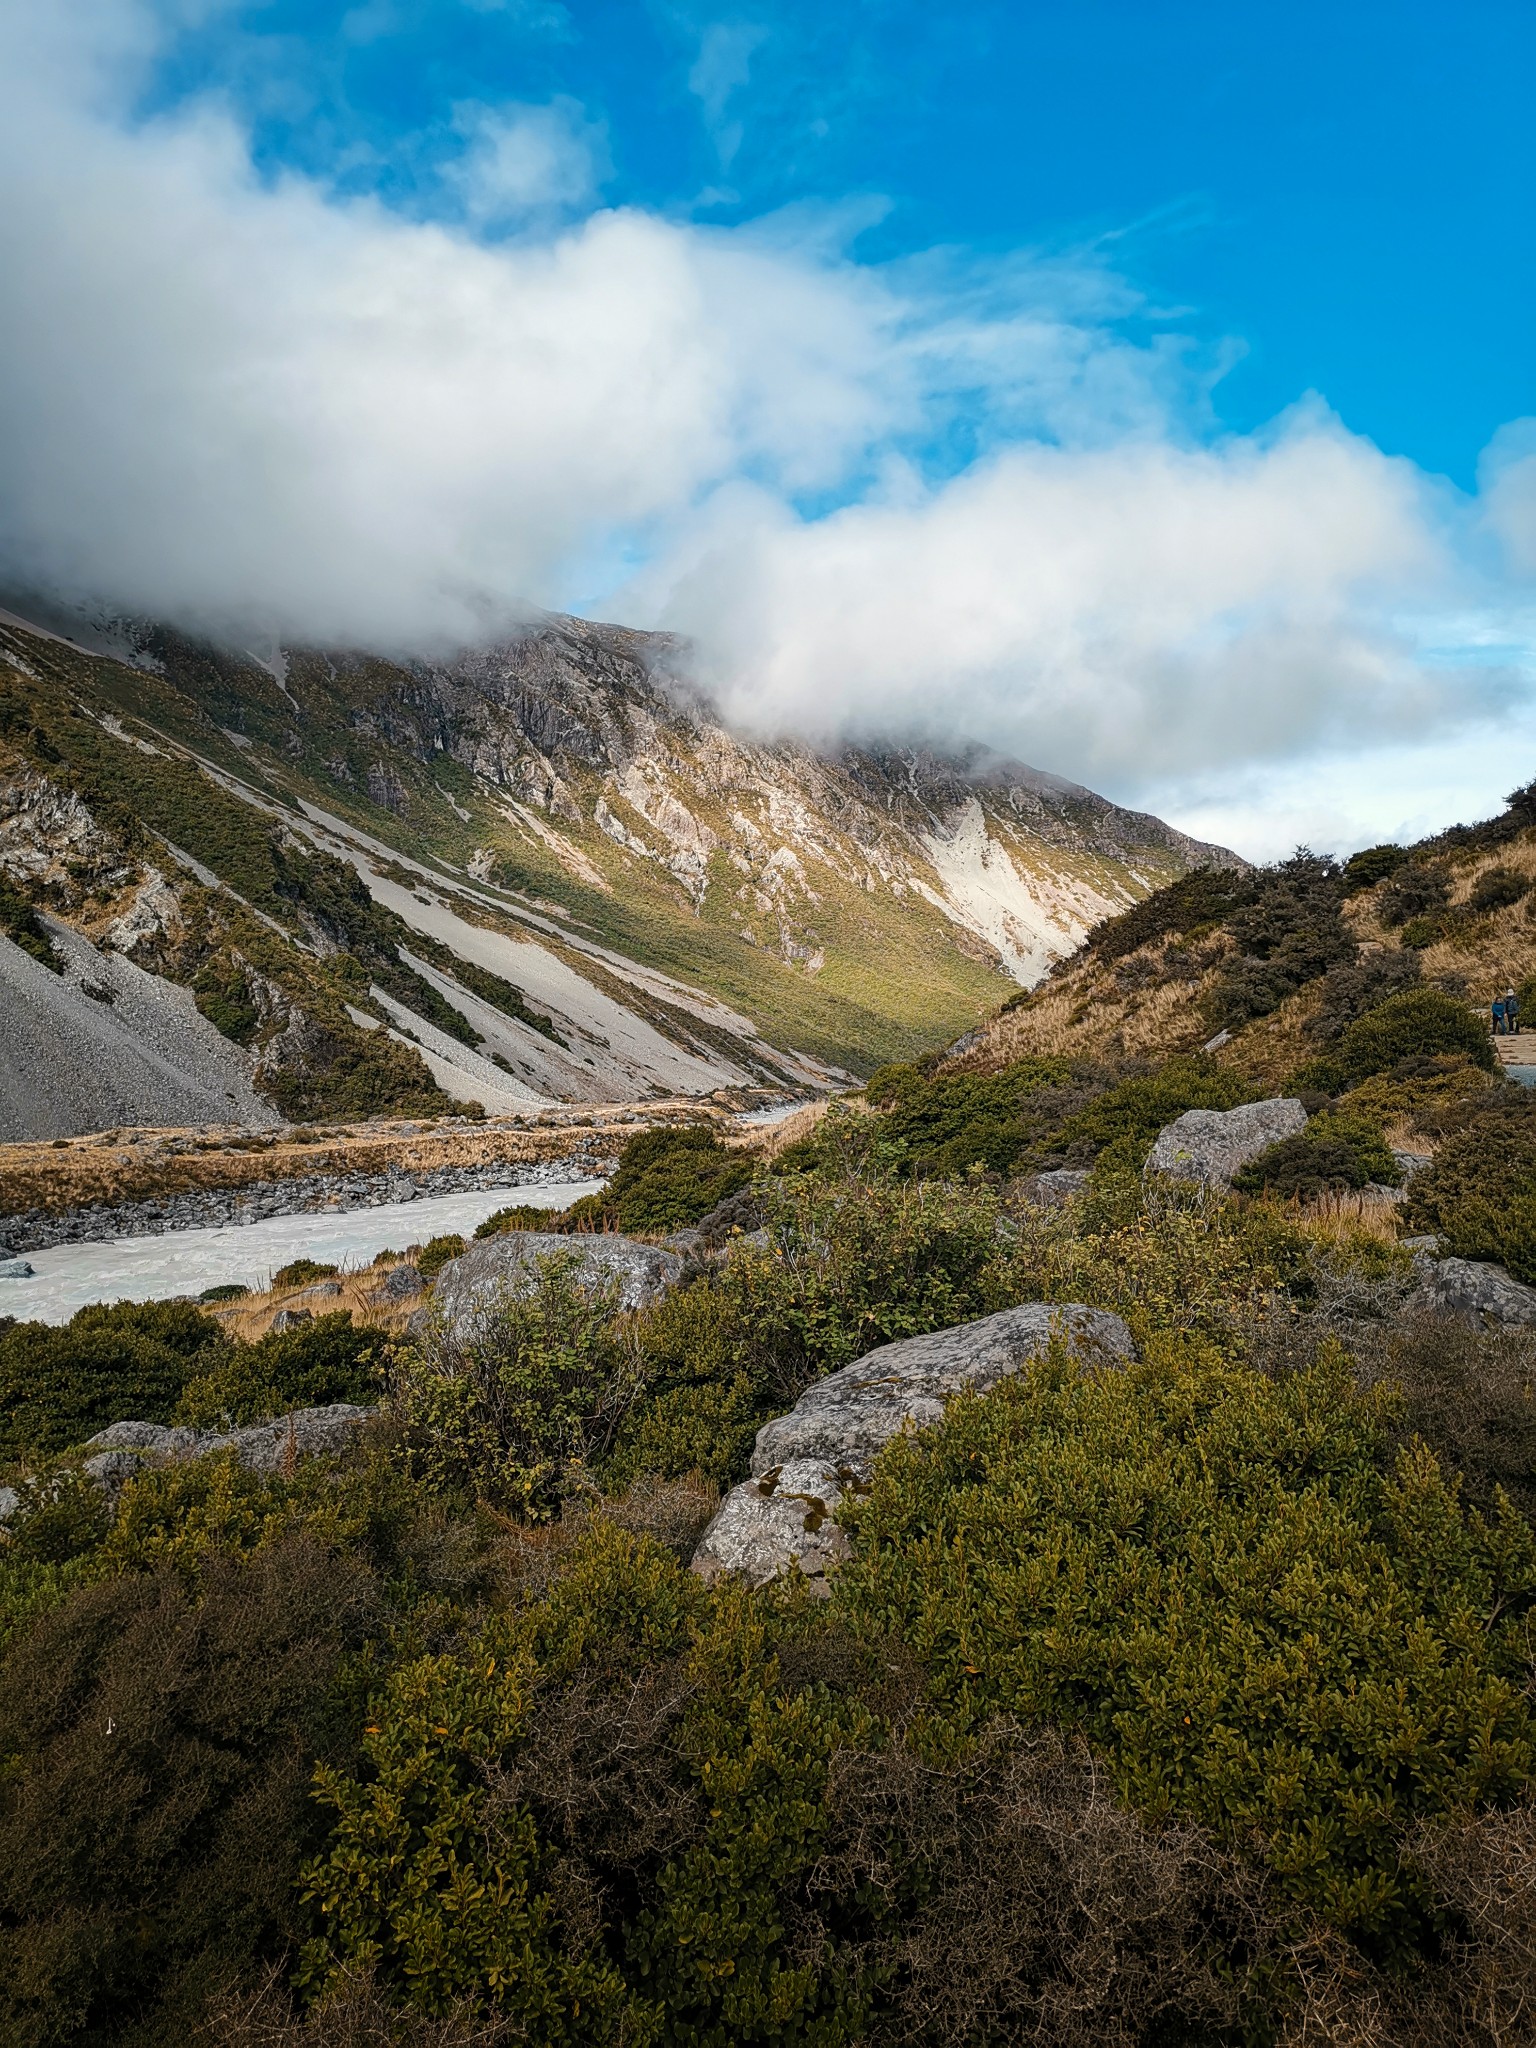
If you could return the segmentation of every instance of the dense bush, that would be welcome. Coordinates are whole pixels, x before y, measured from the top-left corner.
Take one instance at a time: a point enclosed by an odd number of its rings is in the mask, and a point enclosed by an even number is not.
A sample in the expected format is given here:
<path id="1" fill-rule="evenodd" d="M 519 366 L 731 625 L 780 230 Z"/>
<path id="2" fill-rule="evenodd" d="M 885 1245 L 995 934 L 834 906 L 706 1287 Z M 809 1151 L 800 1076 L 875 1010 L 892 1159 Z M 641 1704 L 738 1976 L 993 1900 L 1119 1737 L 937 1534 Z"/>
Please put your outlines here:
<path id="1" fill-rule="evenodd" d="M 1412 919 L 1428 916 L 1447 907 L 1450 894 L 1450 873 L 1442 863 L 1411 861 L 1398 867 L 1378 892 L 1377 907 L 1382 921 L 1390 927 L 1402 926 Z"/>
<path id="2" fill-rule="evenodd" d="M 1231 1068 L 1222 1067 L 1205 1055 L 1169 1060 L 1154 1073 L 1130 1078 L 1110 1088 L 1064 1122 L 1055 1143 L 1069 1165 L 1089 1164 L 1109 1147 L 1134 1159 L 1138 1166 L 1161 1128 L 1187 1110 L 1197 1108 L 1226 1110 L 1261 1096 L 1262 1088 Z"/>
<path id="3" fill-rule="evenodd" d="M 1409 1220 L 1416 1229 L 1438 1232 L 1457 1256 L 1498 1261 L 1520 1280 L 1536 1285 L 1536 1102 L 1530 1090 L 1501 1090 L 1490 1097 L 1471 1121 L 1443 1142 L 1429 1167 L 1414 1177 L 1410 1190 Z"/>
<path id="4" fill-rule="evenodd" d="M 219 1324 L 188 1303 L 123 1303 L 82 1308 L 63 1327 L 23 1321 L 0 1333 L 0 1463 L 56 1452 L 81 1442 L 110 1423 L 127 1418 L 168 1423 L 188 1381 L 207 1368 L 228 1345 Z"/>
<path id="5" fill-rule="evenodd" d="M 1271 1146 L 1235 1174 L 1233 1184 L 1241 1193 L 1267 1193 L 1282 1200 L 1314 1198 L 1324 1193 L 1358 1189 L 1370 1184 L 1397 1186 L 1403 1176 L 1378 1122 L 1348 1106 L 1315 1114 L 1304 1131 Z"/>
<path id="6" fill-rule="evenodd" d="M 1422 965 L 1414 952 L 1381 949 L 1333 969 L 1321 980 L 1319 1010 L 1307 1023 L 1308 1034 L 1332 1045 L 1352 1022 L 1391 997 L 1419 983 Z"/>
<path id="7" fill-rule="evenodd" d="M 887 1066 L 877 1071 L 865 1088 L 869 1102 L 880 1114 L 879 1153 L 903 1174 L 922 1179 L 954 1177 L 977 1165 L 1003 1175 L 1020 1169 L 1049 1146 L 1064 1121 L 1106 1086 L 1110 1074 L 1088 1062 L 1032 1058 L 1016 1062 L 992 1075 L 957 1073 L 927 1075 L 916 1066 Z"/>
<path id="8" fill-rule="evenodd" d="M 430 1487 L 460 1492 L 535 1519 L 554 1513 L 564 1492 L 610 1449 L 641 1388 L 640 1370 L 632 1342 L 613 1328 L 618 1288 L 589 1292 L 578 1282 L 576 1258 L 559 1255 L 539 1262 L 525 1289 L 505 1292 L 477 1318 L 472 1333 L 462 1335 L 438 1320 L 393 1355 L 390 1400 L 416 1468 Z"/>
<path id="9" fill-rule="evenodd" d="M 20 893 L 4 874 L 0 872 L 0 932 L 50 971 L 63 974 L 65 963 L 45 925 L 28 899 Z"/>
<path id="10" fill-rule="evenodd" d="M 1235 910 L 1226 922 L 1235 949 L 1211 989 L 1205 1005 L 1213 1021 L 1231 1027 L 1274 1010 L 1305 983 L 1355 957 L 1358 945 L 1340 913 L 1345 882 L 1336 863 L 1302 848 L 1287 861 L 1254 876 L 1252 898 Z"/>
<path id="11" fill-rule="evenodd" d="M 336 1264 L 316 1261 L 306 1257 L 299 1257 L 273 1272 L 270 1285 L 275 1289 L 300 1286 L 336 1275 L 338 1268 Z"/>
<path id="12" fill-rule="evenodd" d="M 344 1309 L 282 1331 L 272 1331 L 254 1343 L 230 1345 L 210 1368 L 188 1380 L 176 1412 L 176 1420 L 206 1427 L 224 1422 L 248 1423 L 301 1408 L 337 1402 L 367 1403 L 380 1397 L 380 1373 L 376 1363 L 380 1340 L 377 1329 L 355 1324 Z"/>
<path id="13" fill-rule="evenodd" d="M 1218 923 L 1234 909 L 1250 900 L 1256 887 L 1253 878 L 1243 871 L 1226 868 L 1198 868 L 1146 897 L 1123 912 L 1096 925 L 1087 943 L 1089 951 L 1108 964 L 1162 938 Z"/>
<path id="14" fill-rule="evenodd" d="M 468 1241 L 460 1234 L 451 1233 L 435 1236 L 416 1254 L 415 1263 L 424 1280 L 431 1280 L 451 1261 L 461 1256 L 468 1248 Z"/>
<path id="15" fill-rule="evenodd" d="M 630 1233 L 661 1234 L 691 1225 L 753 1178 L 751 1157 L 727 1149 L 709 1126 L 659 1127 L 639 1134 L 627 1142 L 600 1199 L 615 1228 Z"/>
<path id="16" fill-rule="evenodd" d="M 1338 1039 L 1337 1055 L 1346 1073 L 1354 1079 L 1388 1073 L 1404 1061 L 1448 1054 L 1461 1055 L 1491 1073 L 1497 1061 L 1488 1031 L 1464 1002 L 1434 987 L 1417 987 L 1391 997 L 1349 1025 Z"/>
<path id="17" fill-rule="evenodd" d="M 297 1870 L 314 1827 L 308 1783 L 316 1756 L 346 1756 L 356 1732 L 335 1685 L 341 1657 L 360 1646 L 374 1607 L 369 1576 L 356 1562 L 294 1538 L 237 1569 L 212 1560 L 195 1594 L 174 1571 L 105 1579 L 41 1620 L 0 1666 L 0 1753 L 10 1766 L 0 1778 L 0 2034 L 15 2048 L 120 2040 L 142 2048 L 179 2048 L 194 2036 L 210 1997 L 282 1951 L 297 1924 Z"/>
<path id="18" fill-rule="evenodd" d="M 1343 877 L 1346 890 L 1351 892 L 1374 886 L 1404 865 L 1411 857 L 1406 849 L 1394 843 L 1387 842 L 1365 849 L 1349 857 L 1344 866 Z"/>
<path id="19" fill-rule="evenodd" d="M 954 1401 L 937 1431 L 893 1444 L 879 1464 L 872 1496 L 852 1510 L 860 1547 L 833 1596 L 854 1627 L 892 1631 L 911 1644 L 963 1726 L 1000 1711 L 1081 1728 L 1107 1757 L 1126 1797 L 1149 1814 L 1184 1813 L 1233 1843 L 1253 1841 L 1285 1889 L 1339 1926 L 1390 1944 L 1415 1938 L 1424 1902 L 1396 1847 L 1402 1829 L 1422 1816 L 1511 1795 L 1529 1778 L 1536 1727 L 1524 1688 L 1526 1630 L 1536 1596 L 1536 1537 L 1517 1517 L 1469 1518 L 1430 1452 L 1410 1448 L 1384 1473 L 1378 1409 L 1355 1394 L 1341 1359 L 1275 1382 L 1213 1360 L 1189 1369 L 1159 1357 L 1125 1371 L 1083 1373 L 1066 1358 L 977 1400 Z"/>
<path id="20" fill-rule="evenodd" d="M 1483 871 L 1474 883 L 1469 898 L 1471 908 L 1478 912 L 1486 912 L 1513 905 L 1527 895 L 1532 887 L 1532 877 L 1501 865 Z"/>

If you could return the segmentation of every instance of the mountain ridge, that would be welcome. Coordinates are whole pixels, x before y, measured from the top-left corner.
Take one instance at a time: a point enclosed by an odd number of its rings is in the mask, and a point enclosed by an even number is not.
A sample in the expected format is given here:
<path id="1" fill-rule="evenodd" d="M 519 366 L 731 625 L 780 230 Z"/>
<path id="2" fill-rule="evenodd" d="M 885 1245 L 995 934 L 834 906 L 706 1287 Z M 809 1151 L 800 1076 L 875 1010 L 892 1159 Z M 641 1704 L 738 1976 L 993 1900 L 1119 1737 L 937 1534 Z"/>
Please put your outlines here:
<path id="1" fill-rule="evenodd" d="M 117 625 L 95 645 L 13 614 L 0 617 L 5 797 L 0 868 L 38 910 L 193 990 L 205 1018 L 243 1032 L 260 1069 L 330 1060 L 416 1073 L 416 1089 L 498 1109 L 535 1100 L 619 1100 L 757 1085 L 788 1094 L 819 1093 L 955 1034 L 1069 951 L 1098 919 L 1198 864 L 1242 865 L 1153 819 L 983 748 L 850 747 L 831 758 L 793 740 L 764 741 L 732 731 L 678 672 L 676 641 L 573 619 L 546 619 L 512 642 L 430 660 L 297 648 L 230 651 L 156 625 Z M 51 854 L 43 818 L 71 807 L 100 857 L 88 885 Z M 284 1112 L 346 1113 L 295 1084 Z M 303 1019 L 322 1015 L 331 1053 L 321 1056 Z M 400 1056 L 358 1047 L 380 1032 Z"/>

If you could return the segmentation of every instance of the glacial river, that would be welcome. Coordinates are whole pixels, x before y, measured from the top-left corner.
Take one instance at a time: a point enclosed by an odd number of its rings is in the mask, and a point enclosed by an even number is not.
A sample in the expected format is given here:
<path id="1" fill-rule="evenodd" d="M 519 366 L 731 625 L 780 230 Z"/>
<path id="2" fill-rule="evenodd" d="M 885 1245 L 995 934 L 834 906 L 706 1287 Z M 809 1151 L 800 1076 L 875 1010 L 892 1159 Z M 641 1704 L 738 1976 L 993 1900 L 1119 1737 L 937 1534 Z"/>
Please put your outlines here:
<path id="1" fill-rule="evenodd" d="M 307 1212 L 250 1223 L 104 1241 L 67 1244 L 25 1254 L 34 1277 L 0 1280 L 0 1315 L 62 1324 L 78 1309 L 91 1303 L 194 1295 L 211 1286 L 236 1282 L 260 1289 L 274 1271 L 300 1256 L 342 1266 L 364 1266 L 385 1248 L 401 1250 L 447 1233 L 471 1234 L 475 1226 L 497 1210 L 516 1202 L 561 1209 L 604 1184 L 592 1181 L 471 1191 L 343 1212 Z"/>

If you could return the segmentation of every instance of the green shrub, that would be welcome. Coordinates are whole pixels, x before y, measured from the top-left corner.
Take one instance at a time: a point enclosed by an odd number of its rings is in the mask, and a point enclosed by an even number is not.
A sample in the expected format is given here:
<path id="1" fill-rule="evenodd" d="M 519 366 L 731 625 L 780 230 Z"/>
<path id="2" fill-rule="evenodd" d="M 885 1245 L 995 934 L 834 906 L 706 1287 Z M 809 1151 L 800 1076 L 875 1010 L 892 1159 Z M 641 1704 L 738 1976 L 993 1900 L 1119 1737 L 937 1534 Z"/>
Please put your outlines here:
<path id="1" fill-rule="evenodd" d="M 1496 866 L 1483 872 L 1476 880 L 1470 893 L 1469 901 L 1473 911 L 1486 912 L 1510 906 L 1518 902 L 1530 892 L 1533 883 L 1530 876 L 1502 866 Z"/>
<path id="2" fill-rule="evenodd" d="M 251 1289 L 243 1283 L 223 1283 L 202 1290 L 195 1299 L 200 1304 L 214 1304 L 231 1301 L 250 1295 Z"/>
<path id="3" fill-rule="evenodd" d="M 474 1231 L 474 1239 L 479 1240 L 514 1231 L 548 1232 L 556 1227 L 557 1212 L 533 1204 L 514 1204 L 498 1210 L 481 1222 Z"/>
<path id="4" fill-rule="evenodd" d="M 461 1337 L 439 1321 L 393 1355 L 389 1397 L 415 1468 L 432 1488 L 467 1494 L 537 1521 L 555 1512 L 563 1495 L 607 1454 L 644 1385 L 640 1362 L 632 1340 L 615 1326 L 618 1283 L 590 1293 L 579 1282 L 576 1257 L 559 1254 L 537 1262 L 529 1284 L 520 1291 L 507 1290 L 476 1319 L 472 1333 Z"/>
<path id="5" fill-rule="evenodd" d="M 857 1531 L 857 1555 L 834 1586 L 833 1607 L 855 1628 L 894 1632 L 913 1646 L 938 1696 L 964 1728 L 998 1711 L 1081 1729 L 1108 1760 L 1123 1794 L 1149 1815 L 1185 1814 L 1232 1843 L 1253 1843 L 1287 1893 L 1346 1930 L 1393 1944 L 1415 1936 L 1424 1902 L 1397 1848 L 1402 1830 L 1424 1816 L 1510 1797 L 1529 1779 L 1536 1728 L 1524 1690 L 1525 1640 L 1536 1596 L 1536 1537 L 1512 1512 L 1490 1524 L 1464 1514 L 1431 1452 L 1414 1446 L 1383 1471 L 1380 1408 L 1357 1395 L 1341 1356 L 1277 1381 L 1213 1360 L 1188 1367 L 1158 1354 L 1130 1369 L 1084 1373 L 1066 1354 L 978 1399 L 952 1401 L 939 1429 L 893 1443 L 877 1465 L 872 1496 L 844 1512 Z"/>
<path id="6" fill-rule="evenodd" d="M 211 1368 L 229 1344 L 218 1324 L 189 1303 L 123 1303 L 85 1307 L 61 1327 L 23 1321 L 0 1333 L 0 1462 L 55 1453 L 83 1441 L 112 1422 L 129 1419 L 168 1423 L 188 1380 Z"/>
<path id="7" fill-rule="evenodd" d="M 1358 1189 L 1369 1184 L 1397 1186 L 1403 1176 L 1378 1124 L 1344 1110 L 1325 1111 L 1312 1119 L 1305 1131 L 1271 1146 L 1234 1175 L 1233 1186 L 1243 1193 L 1268 1193 L 1282 1199 L 1310 1199 L 1326 1192 Z"/>
<path id="8" fill-rule="evenodd" d="M 1257 1098 L 1263 1089 L 1235 1070 L 1220 1066 L 1206 1055 L 1170 1059 L 1155 1073 L 1123 1080 L 1066 1120 L 1053 1142 L 1074 1163 L 1089 1163 L 1112 1145 L 1128 1154 L 1139 1150 L 1138 1166 L 1161 1128 L 1187 1110 L 1197 1108 L 1226 1110 Z"/>
<path id="9" fill-rule="evenodd" d="M 1497 1063 L 1492 1042 L 1482 1022 L 1465 1003 L 1435 987 L 1417 987 L 1394 996 L 1351 1024 L 1338 1040 L 1338 1059 L 1352 1079 L 1388 1073 L 1404 1060 L 1450 1054 L 1461 1055 L 1491 1073 Z"/>
<path id="10" fill-rule="evenodd" d="M 681 1229 L 698 1221 L 722 1200 L 751 1182 L 753 1170 L 749 1156 L 728 1150 L 708 1126 L 661 1127 L 638 1134 L 627 1142 L 600 1201 L 620 1231 L 659 1234 Z"/>
<path id="11" fill-rule="evenodd" d="M 315 1756 L 345 1757 L 351 1742 L 350 1718 L 337 1713 L 340 1659 L 360 1645 L 374 1606 L 369 1578 L 357 1563 L 298 1538 L 234 1567 L 211 1562 L 195 1595 L 174 1572 L 120 1576 L 78 1590 L 11 1647 L 0 1673 L 0 1898 L 0 2036 L 18 2048 L 77 2041 L 134 2043 L 134 2048 L 178 2048 L 197 2034 L 208 1998 L 236 1976 L 270 1969 L 296 1922 L 296 1875 L 313 1827 L 309 1780 Z"/>
<path id="12" fill-rule="evenodd" d="M 1345 884 L 1336 863 L 1300 848 L 1290 859 L 1250 877 L 1250 896 L 1226 920 L 1236 950 L 1223 966 L 1204 1002 L 1211 1021 L 1229 1027 L 1272 1012 L 1301 986 L 1329 970 L 1354 959 L 1358 944 L 1340 912 Z"/>
<path id="13" fill-rule="evenodd" d="M 1224 868 L 1198 868 L 1153 892 L 1127 910 L 1101 922 L 1090 934 L 1087 947 L 1107 964 L 1167 936 L 1218 922 L 1250 899 L 1255 892 L 1255 879 L 1240 870 Z"/>
<path id="14" fill-rule="evenodd" d="M 1411 857 L 1406 849 L 1394 843 L 1382 843 L 1356 853 L 1346 861 L 1343 872 L 1346 889 L 1352 892 L 1374 886 L 1408 862 Z"/>
<path id="15" fill-rule="evenodd" d="M 191 985 L 198 1010 L 223 1035 L 239 1045 L 250 1045 L 261 1025 L 261 1015 L 248 977 L 242 968 L 227 959 L 214 959 L 204 964 L 193 978 Z"/>
<path id="16" fill-rule="evenodd" d="M 282 1331 L 271 1331 L 253 1344 L 234 1344 L 210 1370 L 188 1381 L 175 1414 L 178 1421 L 206 1427 L 225 1423 L 248 1423 L 307 1407 L 339 1402 L 363 1404 L 379 1399 L 378 1330 L 353 1324 L 350 1312 L 343 1309 Z"/>
<path id="17" fill-rule="evenodd" d="M 424 1280 L 433 1280 L 445 1265 L 461 1256 L 468 1248 L 468 1241 L 460 1234 L 443 1234 L 431 1238 L 417 1256 L 415 1262 Z"/>
<path id="18" fill-rule="evenodd" d="M 724 1488 L 746 1475 L 754 1438 L 764 1418 L 748 1374 L 740 1372 L 726 1383 L 708 1382 L 671 1386 L 640 1401 L 617 1438 L 614 1454 L 603 1475 L 607 1486 L 622 1485 L 644 1474 L 668 1479 L 698 1473 Z"/>
<path id="19" fill-rule="evenodd" d="M 1413 952 L 1423 951 L 1449 937 L 1457 926 L 1456 914 L 1448 909 L 1433 914 L 1411 917 L 1403 925 L 1399 935 L 1402 946 Z"/>
<path id="20" fill-rule="evenodd" d="M 1447 908 L 1450 892 L 1450 873 L 1442 862 L 1414 860 L 1398 866 L 1378 893 L 1377 908 L 1382 921 L 1390 927 L 1403 925 L 1412 919 L 1426 917 Z"/>
<path id="21" fill-rule="evenodd" d="M 1415 1229 L 1437 1232 L 1456 1256 L 1497 1261 L 1526 1284 L 1536 1284 L 1536 1100 L 1530 1090 L 1499 1091 L 1463 1128 L 1443 1141 L 1431 1164 L 1410 1182 L 1409 1220 Z"/>
<path id="22" fill-rule="evenodd" d="M 301 1256 L 278 1269 L 271 1276 L 271 1288 L 292 1288 L 333 1276 L 340 1270 L 335 1263 L 323 1263 Z"/>
<path id="23" fill-rule="evenodd" d="M 866 1098 L 881 1114 L 878 1130 L 879 1153 L 901 1173 L 921 1179 L 956 1177 L 975 1165 L 1003 1175 L 1012 1172 L 1103 1084 L 1106 1077 L 1083 1062 L 1033 1058 L 1016 1062 L 994 1074 L 925 1074 L 920 1067 L 891 1065 L 878 1070 L 866 1086 Z"/>
<path id="24" fill-rule="evenodd" d="M 0 931 L 51 972 L 63 974 L 65 962 L 32 904 L 0 873 Z"/>

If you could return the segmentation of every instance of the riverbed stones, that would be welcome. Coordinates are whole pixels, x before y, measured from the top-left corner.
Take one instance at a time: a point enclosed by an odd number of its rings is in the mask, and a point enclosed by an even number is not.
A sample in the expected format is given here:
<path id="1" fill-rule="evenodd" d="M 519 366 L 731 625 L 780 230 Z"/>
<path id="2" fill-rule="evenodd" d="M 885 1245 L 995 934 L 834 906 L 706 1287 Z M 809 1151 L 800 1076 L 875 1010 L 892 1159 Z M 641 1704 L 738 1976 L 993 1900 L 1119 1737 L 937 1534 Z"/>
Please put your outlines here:
<path id="1" fill-rule="evenodd" d="M 594 1294 L 617 1281 L 619 1307 L 627 1311 L 645 1307 L 665 1294 L 684 1274 L 684 1259 L 677 1252 L 615 1234 L 572 1235 L 515 1231 L 481 1240 L 440 1270 L 433 1293 L 433 1308 L 450 1334 L 461 1340 L 471 1337 L 501 1297 L 527 1291 L 535 1280 L 538 1263 L 556 1256 L 572 1260 L 576 1285 Z"/>
<path id="2" fill-rule="evenodd" d="M 1272 1145 L 1303 1132 L 1308 1119 L 1303 1103 L 1293 1098 L 1275 1098 L 1223 1111 L 1190 1109 L 1160 1131 L 1146 1160 L 1146 1171 L 1213 1187 L 1228 1187 L 1237 1171 Z"/>
<path id="3" fill-rule="evenodd" d="M 941 1420 L 947 1401 L 960 1391 L 986 1392 L 1061 1340 L 1087 1365 L 1119 1366 L 1135 1356 L 1129 1330 L 1120 1317 L 1079 1304 L 1032 1303 L 944 1330 L 881 1347 L 809 1388 L 789 1412 L 765 1424 L 756 1437 L 750 1479 L 729 1493 L 696 1549 L 692 1568 L 708 1579 L 733 1571 L 758 1585 L 796 1566 L 815 1583 L 846 1554 L 846 1537 L 832 1529 L 832 1516 L 848 1489 L 864 1487 L 880 1450 L 903 1429 L 922 1430 Z"/>

